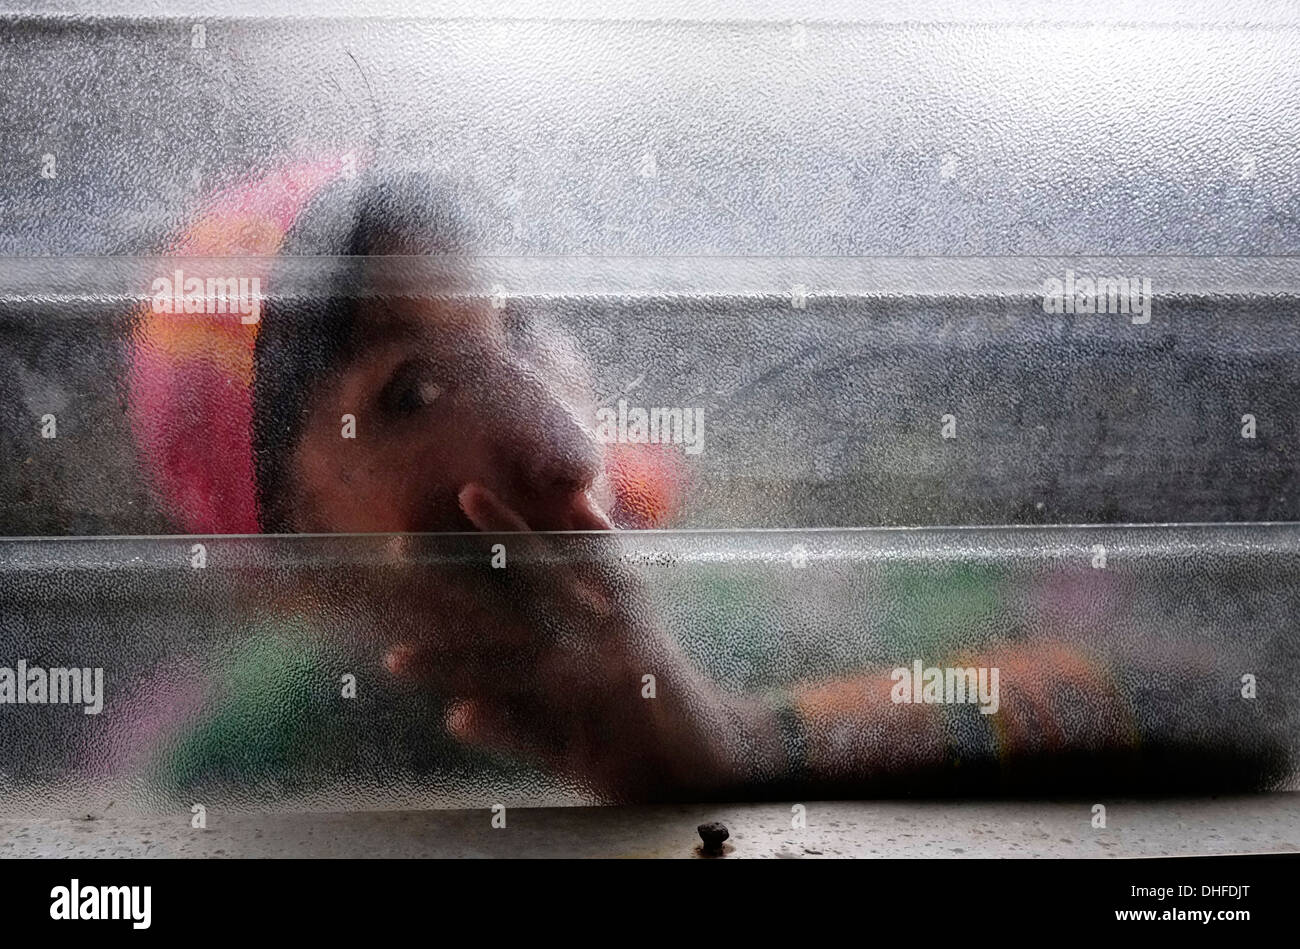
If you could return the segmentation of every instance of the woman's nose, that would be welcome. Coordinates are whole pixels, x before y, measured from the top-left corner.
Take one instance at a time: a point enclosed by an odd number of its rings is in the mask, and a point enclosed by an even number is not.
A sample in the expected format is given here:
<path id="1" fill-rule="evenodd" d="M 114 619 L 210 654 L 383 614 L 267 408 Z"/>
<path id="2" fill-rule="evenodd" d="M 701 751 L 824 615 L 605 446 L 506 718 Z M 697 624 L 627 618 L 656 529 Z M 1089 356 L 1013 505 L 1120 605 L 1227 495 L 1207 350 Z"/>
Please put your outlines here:
<path id="1" fill-rule="evenodd" d="M 602 471 L 603 454 L 593 432 L 570 403 L 537 379 L 525 376 L 508 404 L 502 408 L 512 417 L 497 448 L 504 456 L 503 463 L 513 481 L 510 487 L 521 494 L 541 500 L 561 502 L 589 488 Z"/>

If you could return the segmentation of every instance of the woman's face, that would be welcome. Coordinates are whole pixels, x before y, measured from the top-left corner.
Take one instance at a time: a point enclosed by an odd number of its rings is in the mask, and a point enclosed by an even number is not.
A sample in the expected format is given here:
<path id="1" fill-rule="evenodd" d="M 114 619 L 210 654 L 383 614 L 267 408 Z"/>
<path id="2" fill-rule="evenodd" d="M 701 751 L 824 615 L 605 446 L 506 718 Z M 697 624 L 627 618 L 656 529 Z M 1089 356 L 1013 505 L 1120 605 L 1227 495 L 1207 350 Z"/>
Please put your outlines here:
<path id="1" fill-rule="evenodd" d="M 309 414 L 291 460 L 288 510 L 293 530 L 303 532 L 397 532 L 473 530 L 458 503 L 459 490 L 471 483 L 483 485 L 521 515 L 533 530 L 571 530 L 585 494 L 603 512 L 612 505 L 600 446 L 591 428 L 594 412 L 588 368 L 564 334 L 521 327 L 484 302 L 400 297 L 361 314 L 358 342 L 349 361 L 318 384 L 308 402 Z M 355 438 L 346 438 L 344 416 L 355 417 Z"/>

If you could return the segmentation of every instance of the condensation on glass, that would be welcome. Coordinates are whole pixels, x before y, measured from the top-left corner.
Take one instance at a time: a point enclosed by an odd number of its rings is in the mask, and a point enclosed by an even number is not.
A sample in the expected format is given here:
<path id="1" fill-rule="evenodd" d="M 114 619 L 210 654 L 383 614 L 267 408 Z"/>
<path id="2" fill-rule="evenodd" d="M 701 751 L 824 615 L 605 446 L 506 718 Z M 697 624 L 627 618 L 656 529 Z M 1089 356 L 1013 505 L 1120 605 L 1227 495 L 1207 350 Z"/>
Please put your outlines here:
<path id="1" fill-rule="evenodd" d="M 1296 780 L 1297 642 L 1291 622 L 1300 585 L 1300 362 L 1295 14 L 1263 4 L 1232 18 L 1191 4 L 1168 19 L 1018 8 L 998 22 L 937 3 L 916 16 L 786 7 L 741 20 L 705 8 L 657 16 L 607 3 L 581 16 L 403 10 L 280 19 L 232 2 L 170 12 L 79 2 L 1 16 L 0 288 L 0 812 L 48 814 L 104 810 L 363 808 L 579 803 L 675 797 L 1293 788 Z"/>

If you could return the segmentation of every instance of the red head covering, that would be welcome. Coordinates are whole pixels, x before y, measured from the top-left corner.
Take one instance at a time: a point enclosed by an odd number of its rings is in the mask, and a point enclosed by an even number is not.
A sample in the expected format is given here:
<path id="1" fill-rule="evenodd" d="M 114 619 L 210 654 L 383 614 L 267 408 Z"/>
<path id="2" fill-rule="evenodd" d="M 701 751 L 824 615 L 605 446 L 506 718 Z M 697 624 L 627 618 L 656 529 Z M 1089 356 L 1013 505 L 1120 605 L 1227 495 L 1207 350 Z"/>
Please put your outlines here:
<path id="1" fill-rule="evenodd" d="M 261 319 L 251 322 L 238 313 L 162 313 L 152 299 L 137 312 L 131 344 L 129 388 L 130 419 L 142 463 L 167 513 L 188 533 L 255 533 L 260 531 L 253 452 L 253 354 Z M 161 269 L 169 280 L 177 269 L 187 278 L 257 278 L 263 293 L 270 264 L 300 212 L 321 189 L 355 167 L 350 155 L 295 161 L 262 178 L 237 185 L 212 197 L 196 220 L 166 251 L 167 266 Z"/>

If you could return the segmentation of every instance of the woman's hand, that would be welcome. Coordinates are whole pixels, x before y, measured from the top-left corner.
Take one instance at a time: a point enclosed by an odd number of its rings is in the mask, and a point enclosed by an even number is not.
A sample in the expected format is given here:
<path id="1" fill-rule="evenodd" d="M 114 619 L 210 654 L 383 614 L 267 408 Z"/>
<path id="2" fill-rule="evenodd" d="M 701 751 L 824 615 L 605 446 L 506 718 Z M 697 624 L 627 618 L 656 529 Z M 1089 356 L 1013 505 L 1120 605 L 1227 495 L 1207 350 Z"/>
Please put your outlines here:
<path id="1" fill-rule="evenodd" d="M 533 532 L 524 517 L 480 484 L 468 484 L 458 494 L 462 511 L 479 530 L 500 536 L 508 557 L 505 568 L 474 567 L 430 594 L 443 598 L 433 626 L 390 647 L 385 660 L 392 673 L 425 681 L 452 698 L 446 715 L 449 732 L 465 742 L 524 756 L 582 782 L 603 798 L 618 800 L 711 795 L 745 781 L 778 774 L 784 763 L 776 721 L 759 703 L 726 694 L 694 669 L 672 640 L 660 631 L 636 576 L 622 562 L 615 537 L 604 533 L 545 535 Z M 576 531 L 608 531 L 611 523 L 584 498 L 571 514 Z"/>

